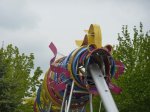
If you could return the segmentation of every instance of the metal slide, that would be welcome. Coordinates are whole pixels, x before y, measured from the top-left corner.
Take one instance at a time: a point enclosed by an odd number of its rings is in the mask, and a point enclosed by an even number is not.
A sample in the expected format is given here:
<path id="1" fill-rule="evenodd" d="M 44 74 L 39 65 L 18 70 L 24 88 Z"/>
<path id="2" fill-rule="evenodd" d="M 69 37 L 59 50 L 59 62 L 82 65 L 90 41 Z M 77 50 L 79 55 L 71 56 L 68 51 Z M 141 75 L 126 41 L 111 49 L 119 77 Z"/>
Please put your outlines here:
<path id="1" fill-rule="evenodd" d="M 94 81 L 98 92 L 101 97 L 103 103 L 106 111 L 109 112 L 119 112 L 117 107 L 114 101 L 110 91 L 105 80 L 104 76 L 101 71 L 98 65 L 96 64 L 93 64 L 89 65 L 89 68 L 90 74 L 92 77 Z"/>

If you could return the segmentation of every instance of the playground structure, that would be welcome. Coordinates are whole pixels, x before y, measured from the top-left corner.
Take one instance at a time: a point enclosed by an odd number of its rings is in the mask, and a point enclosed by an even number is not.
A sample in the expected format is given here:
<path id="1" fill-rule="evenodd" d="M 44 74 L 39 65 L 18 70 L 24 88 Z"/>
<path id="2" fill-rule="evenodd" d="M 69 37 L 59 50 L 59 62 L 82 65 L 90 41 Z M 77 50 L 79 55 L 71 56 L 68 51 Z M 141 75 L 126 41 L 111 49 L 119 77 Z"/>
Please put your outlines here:
<path id="1" fill-rule="evenodd" d="M 102 48 L 102 40 L 101 31 L 99 26 L 92 23 L 89 29 L 90 30 L 86 30 L 86 34 L 83 40 L 77 40 L 76 43 L 78 47 L 74 50 L 67 56 L 65 56 L 59 59 L 56 59 L 57 53 L 57 49 L 53 43 L 50 44 L 49 47 L 55 56 L 50 60 L 50 67 L 45 75 L 44 80 L 42 84 L 39 88 L 37 92 L 37 96 L 34 105 L 34 112 L 86 112 L 86 106 L 88 102 L 90 105 L 90 112 L 93 112 L 92 99 L 92 95 L 99 95 L 105 108 L 106 112 L 118 112 L 118 109 L 115 103 L 111 94 L 110 90 L 118 95 L 123 90 L 114 84 L 113 84 L 111 80 L 113 77 L 117 79 L 119 75 L 123 73 L 124 69 L 124 64 L 120 61 L 115 61 L 112 56 L 113 49 L 111 45 L 107 45 Z"/>

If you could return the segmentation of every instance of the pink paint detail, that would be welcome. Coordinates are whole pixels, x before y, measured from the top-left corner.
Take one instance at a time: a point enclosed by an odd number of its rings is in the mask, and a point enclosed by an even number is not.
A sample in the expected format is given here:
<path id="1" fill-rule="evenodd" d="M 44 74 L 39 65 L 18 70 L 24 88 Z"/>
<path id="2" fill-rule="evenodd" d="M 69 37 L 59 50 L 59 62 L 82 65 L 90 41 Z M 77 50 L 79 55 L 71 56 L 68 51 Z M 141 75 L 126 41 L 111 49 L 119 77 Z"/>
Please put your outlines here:
<path id="1" fill-rule="evenodd" d="M 61 83 L 59 84 L 55 84 L 54 86 L 54 90 L 59 92 L 63 90 L 65 90 L 66 86 L 66 84 L 65 83 Z"/>
<path id="2" fill-rule="evenodd" d="M 115 77 L 117 80 L 119 76 L 123 73 L 125 68 L 124 64 L 120 61 L 115 61 L 115 64 L 117 65 L 115 65 L 117 69 L 116 74 L 115 72 Z"/>
<path id="3" fill-rule="evenodd" d="M 58 74 L 58 75 L 63 74 L 67 77 L 65 78 L 69 78 L 70 76 L 70 74 L 68 70 L 62 67 L 57 67 L 53 65 L 50 66 L 51 70 L 52 71 Z"/>
<path id="4" fill-rule="evenodd" d="M 37 112 L 37 107 L 36 109 L 37 103 L 36 105 L 36 100 L 35 98 L 33 109 L 34 107 L 34 112 Z"/>
<path id="5" fill-rule="evenodd" d="M 84 55 L 87 55 L 88 51 L 87 51 L 83 53 L 80 58 L 79 62 L 82 63 L 82 59 L 86 56 Z"/>
<path id="6" fill-rule="evenodd" d="M 96 95 L 99 95 L 96 87 L 93 87 L 89 89 L 89 93 Z"/>
<path id="7" fill-rule="evenodd" d="M 54 101 L 58 104 L 55 105 L 61 105 L 62 100 L 57 96 L 55 92 L 57 92 L 53 90 L 55 89 L 53 89 L 55 84 L 54 80 L 51 79 L 49 75 L 47 75 L 47 88 L 50 95 L 53 100 L 56 100 Z M 48 74 L 50 74 L 51 71 L 50 70 Z"/>
<path id="8" fill-rule="evenodd" d="M 49 46 L 49 47 L 53 53 L 54 55 L 54 56 L 50 61 L 50 65 L 54 62 L 57 55 L 57 49 L 55 45 L 51 42 Z"/>
<path id="9" fill-rule="evenodd" d="M 68 70 L 64 68 L 60 67 L 57 67 L 51 64 L 54 62 L 57 55 L 57 49 L 55 45 L 51 42 L 49 46 L 49 47 L 53 53 L 54 55 L 54 56 L 50 61 L 50 67 L 51 71 L 55 72 L 59 75 L 63 73 L 66 77 L 67 78 L 71 77 L 70 76 L 70 74 Z"/>
<path id="10" fill-rule="evenodd" d="M 114 84 L 110 82 L 108 84 L 109 89 L 113 92 L 117 94 L 120 94 L 122 91 L 122 89 Z"/>

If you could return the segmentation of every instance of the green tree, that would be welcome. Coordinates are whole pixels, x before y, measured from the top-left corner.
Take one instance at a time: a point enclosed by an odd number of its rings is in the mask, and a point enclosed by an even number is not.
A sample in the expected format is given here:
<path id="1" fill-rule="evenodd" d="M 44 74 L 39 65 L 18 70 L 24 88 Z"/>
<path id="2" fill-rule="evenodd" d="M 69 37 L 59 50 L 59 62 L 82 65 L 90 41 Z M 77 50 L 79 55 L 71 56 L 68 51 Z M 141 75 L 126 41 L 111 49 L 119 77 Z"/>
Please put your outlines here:
<path id="1" fill-rule="evenodd" d="M 140 22 L 140 26 L 138 29 L 136 26 L 133 28 L 133 32 L 132 37 L 128 30 L 128 26 L 124 26 L 123 25 L 121 34 L 118 34 L 118 45 L 114 46 L 114 50 L 113 55 L 114 59 L 119 60 L 120 60 L 124 63 L 125 67 L 125 71 L 123 75 L 117 80 L 113 80 L 113 82 L 118 84 L 123 90 L 123 92 L 119 95 L 115 95 L 113 94 L 114 99 L 120 112 L 149 112 L 150 110 L 150 93 L 149 95 L 150 87 L 150 40 L 150 36 L 148 32 L 144 34 L 142 22 L 141 24 Z M 96 97 L 93 102 L 94 104 L 95 112 L 98 112 L 99 103 L 99 99 L 100 98 Z M 102 103 L 102 112 L 105 112 L 104 108 Z"/>
<path id="2" fill-rule="evenodd" d="M 140 28 L 138 29 L 135 27 L 134 26 L 133 33 L 133 37 L 131 37 L 129 32 L 128 31 L 128 26 L 123 26 L 122 29 L 122 33 L 120 34 L 118 34 L 118 38 L 119 44 L 117 45 L 116 46 L 113 54 L 115 58 L 116 59 L 120 60 L 124 63 L 126 68 L 125 71 L 125 72 L 117 82 L 119 86 L 123 87 L 123 91 L 121 95 L 114 95 L 116 102 L 118 107 L 121 112 L 149 112 L 150 110 L 150 93 L 149 95 L 150 87 L 150 41 L 150 37 L 147 31 L 146 35 L 143 31 L 143 26 L 141 22 L 140 24 Z"/>
<path id="3" fill-rule="evenodd" d="M 31 78 L 31 71 L 34 67 L 34 62 L 33 64 L 34 56 L 32 53 L 28 56 L 23 53 L 21 54 L 19 53 L 19 49 L 16 47 L 11 46 L 13 45 L 8 45 L 6 49 L 2 48 L 0 50 L 0 90 L 1 88 L 0 95 L 0 112 L 29 112 L 33 111 L 32 109 L 33 105 L 29 104 L 30 103 L 24 101 L 24 100 L 34 96 L 34 92 L 36 91 L 36 87 L 40 85 L 39 77 L 42 73 L 42 71 L 39 66 L 36 69 L 33 76 Z"/>

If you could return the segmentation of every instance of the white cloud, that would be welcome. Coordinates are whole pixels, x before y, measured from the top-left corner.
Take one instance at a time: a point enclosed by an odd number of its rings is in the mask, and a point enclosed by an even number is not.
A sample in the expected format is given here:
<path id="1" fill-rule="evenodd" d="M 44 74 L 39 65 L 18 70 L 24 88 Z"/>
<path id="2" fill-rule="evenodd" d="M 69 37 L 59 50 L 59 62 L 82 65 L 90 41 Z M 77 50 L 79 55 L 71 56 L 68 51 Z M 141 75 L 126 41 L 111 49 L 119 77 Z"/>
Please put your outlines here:
<path id="1" fill-rule="evenodd" d="M 101 26 L 103 38 L 103 45 L 108 44 L 106 43 L 113 44 L 117 44 L 117 33 L 121 32 L 122 25 L 129 25 L 131 28 L 135 25 L 139 25 L 139 21 L 143 22 L 145 29 L 150 29 L 150 17 L 149 12 L 150 2 L 147 0 L 135 0 L 137 1 L 123 0 L 80 0 L 75 1 L 71 0 L 65 0 L 61 1 L 55 0 L 56 1 L 48 0 L 1 0 L 0 3 L 0 42 L 5 40 L 5 44 L 9 43 L 13 43 L 13 44 L 18 46 L 21 51 L 27 53 L 34 52 L 36 59 L 36 66 L 41 66 L 45 71 L 48 66 L 50 58 L 52 55 L 48 47 L 49 43 L 52 41 L 57 45 L 58 51 L 66 55 L 72 50 L 76 47 L 74 41 L 77 39 L 82 39 L 84 36 L 84 30 L 89 28 L 90 24 L 95 23 L 99 24 Z"/>
<path id="2" fill-rule="evenodd" d="M 11 29 L 11 30 L 23 28 L 29 28 L 31 29 L 37 26 L 37 23 L 39 19 L 39 17 L 29 9 L 27 2 L 23 0 L 1 0 L 0 3 L 0 28 Z"/>

